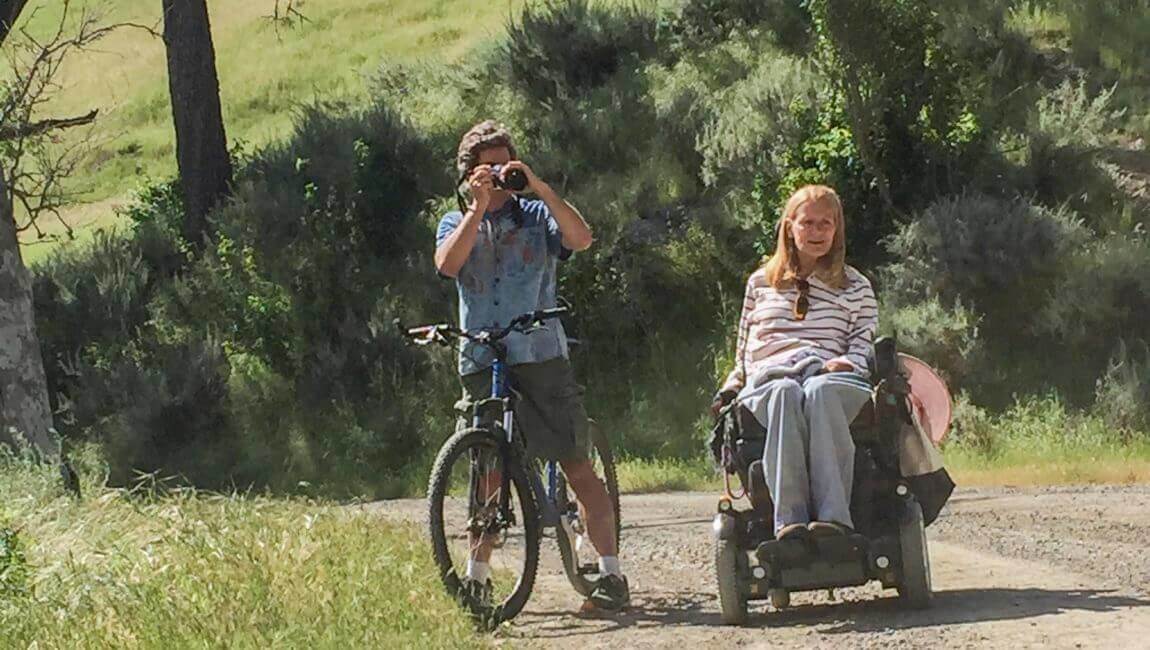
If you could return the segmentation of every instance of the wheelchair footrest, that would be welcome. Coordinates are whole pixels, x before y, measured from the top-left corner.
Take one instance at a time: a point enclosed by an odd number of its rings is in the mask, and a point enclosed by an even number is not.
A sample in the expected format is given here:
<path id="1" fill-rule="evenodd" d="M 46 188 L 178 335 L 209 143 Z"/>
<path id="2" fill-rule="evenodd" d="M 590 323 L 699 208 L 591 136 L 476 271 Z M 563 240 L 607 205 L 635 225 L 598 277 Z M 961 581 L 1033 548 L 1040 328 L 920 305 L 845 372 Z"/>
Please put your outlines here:
<path id="1" fill-rule="evenodd" d="M 813 558 L 809 544 L 804 540 L 794 539 L 782 540 L 772 539 L 760 543 L 755 551 L 760 564 L 765 567 L 802 566 L 808 565 Z"/>
<path id="2" fill-rule="evenodd" d="M 824 537 L 812 540 L 817 549 L 818 556 L 829 562 L 847 562 L 867 557 L 868 540 L 860 534 L 853 534 L 844 536 Z"/>
<path id="3" fill-rule="evenodd" d="M 860 534 L 845 536 L 765 541 L 757 546 L 755 554 L 759 562 L 767 571 L 770 585 L 795 590 L 804 590 L 864 584 L 868 578 L 868 540 Z"/>

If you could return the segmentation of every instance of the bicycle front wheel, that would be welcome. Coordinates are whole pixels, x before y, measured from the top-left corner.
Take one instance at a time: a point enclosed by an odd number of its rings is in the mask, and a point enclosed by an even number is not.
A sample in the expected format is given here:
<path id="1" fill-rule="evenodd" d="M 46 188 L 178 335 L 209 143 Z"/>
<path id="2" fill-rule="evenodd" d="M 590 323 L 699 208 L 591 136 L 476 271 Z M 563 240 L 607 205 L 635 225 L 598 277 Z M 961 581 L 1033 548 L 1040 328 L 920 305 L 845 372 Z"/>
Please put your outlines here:
<path id="1" fill-rule="evenodd" d="M 570 583 L 581 596 L 589 597 L 599 580 L 598 556 L 588 537 L 584 523 L 585 515 L 565 477 L 560 473 L 555 499 L 560 518 L 560 528 L 555 532 L 564 569 Z M 591 460 L 595 473 L 606 487 L 611 503 L 615 526 L 615 542 L 618 547 L 620 540 L 621 514 L 618 481 L 612 450 L 605 436 L 593 422 L 590 430 L 592 442 Z"/>
<path id="2" fill-rule="evenodd" d="M 442 447 L 434 464 L 428 490 L 429 523 L 435 562 L 447 591 L 478 619 L 490 626 L 514 617 L 522 610 L 533 588 L 539 558 L 540 526 L 536 503 L 521 458 L 504 447 L 494 433 L 484 429 L 468 429 L 455 433 Z"/>

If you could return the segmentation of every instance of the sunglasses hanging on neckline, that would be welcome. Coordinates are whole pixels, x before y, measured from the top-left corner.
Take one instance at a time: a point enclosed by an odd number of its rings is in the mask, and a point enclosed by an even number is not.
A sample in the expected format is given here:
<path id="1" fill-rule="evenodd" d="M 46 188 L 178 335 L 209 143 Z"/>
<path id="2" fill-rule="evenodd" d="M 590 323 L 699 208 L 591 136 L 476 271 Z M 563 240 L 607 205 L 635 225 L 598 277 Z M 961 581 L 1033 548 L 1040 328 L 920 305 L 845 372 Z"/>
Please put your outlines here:
<path id="1" fill-rule="evenodd" d="M 796 287 L 798 291 L 793 307 L 793 314 L 796 320 L 805 320 L 810 307 L 810 284 L 808 280 L 804 278 L 795 278 Z"/>

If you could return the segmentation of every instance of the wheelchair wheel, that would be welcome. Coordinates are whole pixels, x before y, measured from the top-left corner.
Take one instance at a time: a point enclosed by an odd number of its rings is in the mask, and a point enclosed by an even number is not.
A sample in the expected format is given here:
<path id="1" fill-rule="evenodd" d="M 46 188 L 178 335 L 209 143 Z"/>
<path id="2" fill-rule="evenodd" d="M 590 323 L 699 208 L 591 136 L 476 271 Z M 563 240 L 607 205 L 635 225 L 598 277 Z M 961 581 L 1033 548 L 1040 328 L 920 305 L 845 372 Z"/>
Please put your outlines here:
<path id="1" fill-rule="evenodd" d="M 722 622 L 728 625 L 743 625 L 747 619 L 747 600 L 742 591 L 739 573 L 739 556 L 741 552 L 738 548 L 736 540 L 724 539 L 716 539 L 715 562 Z"/>
<path id="2" fill-rule="evenodd" d="M 929 555 L 921 506 L 915 501 L 911 501 L 900 527 L 899 535 L 901 548 L 902 576 L 898 591 L 904 602 L 913 609 L 924 609 L 930 607 L 932 595 Z"/>

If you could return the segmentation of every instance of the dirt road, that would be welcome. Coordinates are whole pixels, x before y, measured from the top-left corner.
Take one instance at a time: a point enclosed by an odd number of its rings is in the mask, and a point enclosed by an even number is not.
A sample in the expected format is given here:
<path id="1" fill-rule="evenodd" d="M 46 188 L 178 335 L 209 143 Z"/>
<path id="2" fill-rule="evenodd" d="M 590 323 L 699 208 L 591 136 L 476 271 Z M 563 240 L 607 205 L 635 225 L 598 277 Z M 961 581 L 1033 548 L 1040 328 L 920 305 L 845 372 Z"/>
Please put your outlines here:
<path id="1" fill-rule="evenodd" d="M 1093 487 L 1034 490 L 959 490 L 938 521 L 928 529 L 936 595 L 934 608 L 923 612 L 903 611 L 894 595 L 875 586 L 838 590 L 831 602 L 825 592 L 794 595 L 790 609 L 773 612 L 765 602 L 753 602 L 749 625 L 737 629 L 720 625 L 713 572 L 710 525 L 716 501 L 715 494 L 679 493 L 623 497 L 623 564 L 632 584 L 632 609 L 614 618 L 587 618 L 576 615 L 581 601 L 564 579 L 553 540 L 544 539 L 543 559 L 533 597 L 521 617 L 496 635 L 496 642 L 514 647 L 583 648 L 741 647 L 890 648 L 946 647 L 1150 649 L 1150 487 Z M 371 505 L 389 516 L 422 522 L 423 501 L 403 500 Z"/>

